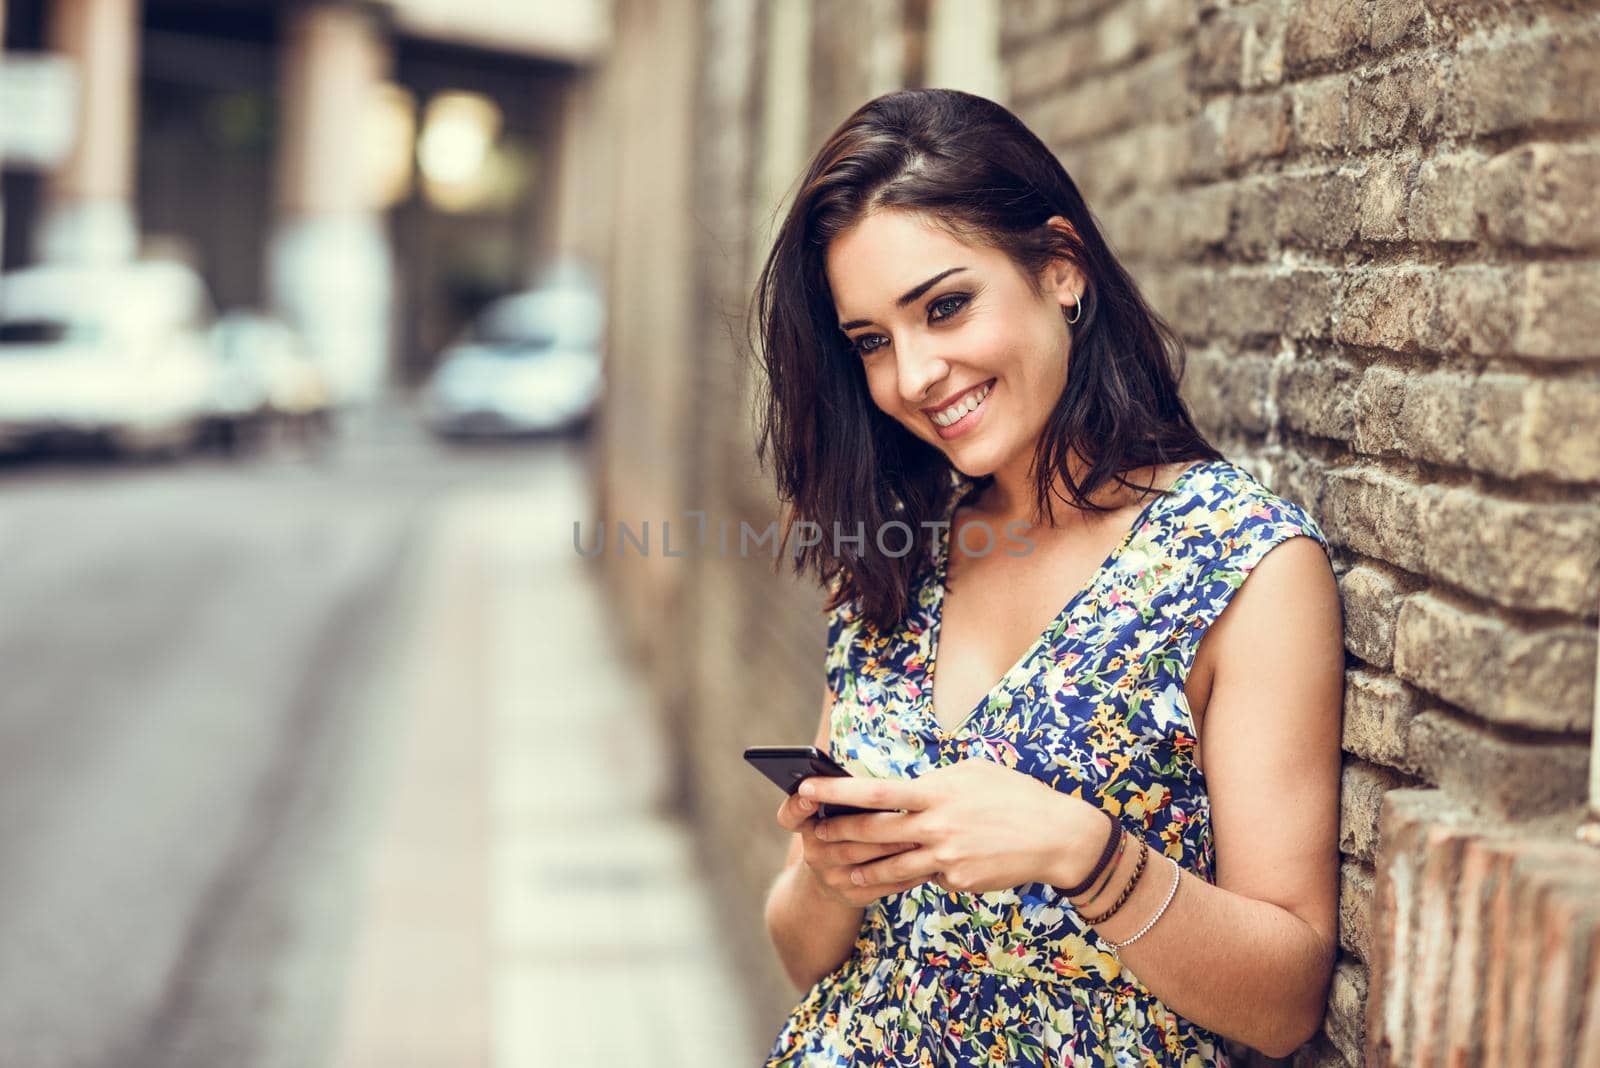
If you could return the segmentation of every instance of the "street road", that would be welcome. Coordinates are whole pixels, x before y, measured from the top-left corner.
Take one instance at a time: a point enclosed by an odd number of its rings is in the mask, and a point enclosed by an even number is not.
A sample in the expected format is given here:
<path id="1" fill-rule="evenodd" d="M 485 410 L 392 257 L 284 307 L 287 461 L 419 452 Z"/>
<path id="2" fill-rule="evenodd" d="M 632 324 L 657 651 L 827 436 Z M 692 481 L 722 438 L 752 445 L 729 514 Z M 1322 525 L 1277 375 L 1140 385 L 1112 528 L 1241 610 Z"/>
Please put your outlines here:
<path id="1" fill-rule="evenodd" d="M 452 490 L 508 485 L 537 465 L 579 463 L 579 445 L 560 442 L 465 452 L 437 448 L 396 411 L 316 459 L 289 451 L 237 462 L 205 458 L 153 465 L 91 461 L 0 463 L 0 1068 L 169 1068 L 317 1064 L 331 1041 L 359 906 L 355 888 L 398 732 L 378 697 L 410 591 L 409 567 L 431 509 Z"/>

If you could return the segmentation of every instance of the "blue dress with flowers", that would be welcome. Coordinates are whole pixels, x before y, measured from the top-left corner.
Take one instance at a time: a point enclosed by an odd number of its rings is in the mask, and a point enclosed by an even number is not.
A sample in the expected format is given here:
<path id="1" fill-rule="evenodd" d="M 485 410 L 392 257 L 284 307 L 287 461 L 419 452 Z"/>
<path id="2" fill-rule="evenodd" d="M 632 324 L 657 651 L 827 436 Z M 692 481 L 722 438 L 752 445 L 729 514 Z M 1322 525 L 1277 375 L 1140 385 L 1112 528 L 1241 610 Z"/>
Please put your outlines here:
<path id="1" fill-rule="evenodd" d="M 879 633 L 846 603 L 829 614 L 826 674 L 834 696 L 829 743 L 833 756 L 856 776 L 910 778 L 963 759 L 992 759 L 1102 807 L 1149 846 L 1210 883 L 1215 877 L 1206 779 L 1194 759 L 1196 738 L 1183 687 L 1201 638 L 1257 563 L 1281 542 L 1302 534 L 1329 548 L 1316 521 L 1228 460 L 1191 463 L 1164 496 L 1154 496 L 1099 571 L 967 717 L 948 732 L 933 717 L 929 681 L 937 644 L 950 527 L 944 528 L 914 590 L 912 611 L 891 633 Z M 1038 882 L 987 893 L 954 893 L 928 882 L 868 905 L 851 957 L 811 987 L 780 1028 L 767 1067 L 1021 1065 L 1215 1068 L 1230 1063 L 1218 1036 L 1172 1012 L 1143 985 L 1055 888 Z"/>

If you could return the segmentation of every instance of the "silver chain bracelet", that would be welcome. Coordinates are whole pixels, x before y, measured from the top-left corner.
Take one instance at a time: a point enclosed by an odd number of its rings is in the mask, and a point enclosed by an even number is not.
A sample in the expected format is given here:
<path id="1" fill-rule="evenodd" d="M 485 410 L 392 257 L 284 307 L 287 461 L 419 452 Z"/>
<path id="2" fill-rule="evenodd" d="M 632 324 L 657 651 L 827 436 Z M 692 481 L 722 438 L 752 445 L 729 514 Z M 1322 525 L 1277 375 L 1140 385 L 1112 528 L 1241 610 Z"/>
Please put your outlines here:
<path id="1" fill-rule="evenodd" d="M 1114 950 L 1118 950 L 1129 945 L 1147 933 L 1164 914 L 1174 897 L 1181 879 L 1182 869 L 1174 859 L 1167 857 L 1174 867 L 1174 879 L 1165 900 L 1160 908 L 1155 914 L 1137 933 L 1122 941 L 1107 941 Z"/>

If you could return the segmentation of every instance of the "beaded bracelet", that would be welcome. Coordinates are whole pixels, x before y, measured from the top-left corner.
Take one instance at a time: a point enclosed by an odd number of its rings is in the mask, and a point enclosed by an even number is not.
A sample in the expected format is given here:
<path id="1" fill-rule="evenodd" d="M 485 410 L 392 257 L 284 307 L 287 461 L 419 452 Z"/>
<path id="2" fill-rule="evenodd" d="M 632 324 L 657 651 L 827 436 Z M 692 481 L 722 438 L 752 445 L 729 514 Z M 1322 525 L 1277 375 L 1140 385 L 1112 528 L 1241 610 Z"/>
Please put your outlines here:
<path id="1" fill-rule="evenodd" d="M 1135 934 L 1129 938 L 1118 942 L 1108 942 L 1115 952 L 1137 940 L 1150 930 L 1165 912 L 1173 899 L 1181 879 L 1182 870 L 1176 861 L 1168 857 L 1173 866 L 1174 874 L 1172 885 L 1165 900 L 1160 908 L 1150 920 Z"/>
<path id="2" fill-rule="evenodd" d="M 1064 891 L 1067 897 L 1078 896 L 1094 885 L 1110 862 L 1114 850 L 1121 840 L 1123 828 L 1120 820 L 1106 812 L 1107 817 L 1111 824 L 1110 833 L 1100 856 L 1094 868 L 1082 882 Z"/>
<path id="3" fill-rule="evenodd" d="M 1095 926 L 1116 914 L 1128 899 L 1142 875 L 1149 852 L 1148 846 L 1142 838 L 1139 841 L 1140 853 L 1132 876 L 1111 908 L 1107 911 L 1095 917 L 1083 916 L 1084 922 Z"/>
<path id="4" fill-rule="evenodd" d="M 1119 841 L 1115 853 L 1099 886 L 1083 903 L 1083 907 L 1088 907 L 1101 897 L 1114 880 L 1114 874 L 1125 852 L 1129 836 L 1125 834 L 1119 835 Z"/>

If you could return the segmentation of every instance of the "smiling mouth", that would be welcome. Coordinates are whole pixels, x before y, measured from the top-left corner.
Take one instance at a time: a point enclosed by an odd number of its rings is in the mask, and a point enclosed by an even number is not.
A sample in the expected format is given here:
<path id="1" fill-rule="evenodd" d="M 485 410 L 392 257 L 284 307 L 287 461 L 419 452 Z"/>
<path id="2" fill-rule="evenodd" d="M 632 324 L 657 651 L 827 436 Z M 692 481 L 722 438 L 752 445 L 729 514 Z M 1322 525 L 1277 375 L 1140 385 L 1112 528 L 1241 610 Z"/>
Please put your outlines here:
<path id="1" fill-rule="evenodd" d="M 939 428 L 948 428 L 980 405 L 994 386 L 996 380 L 992 379 L 967 393 L 956 403 L 929 416 L 930 420 Z"/>

